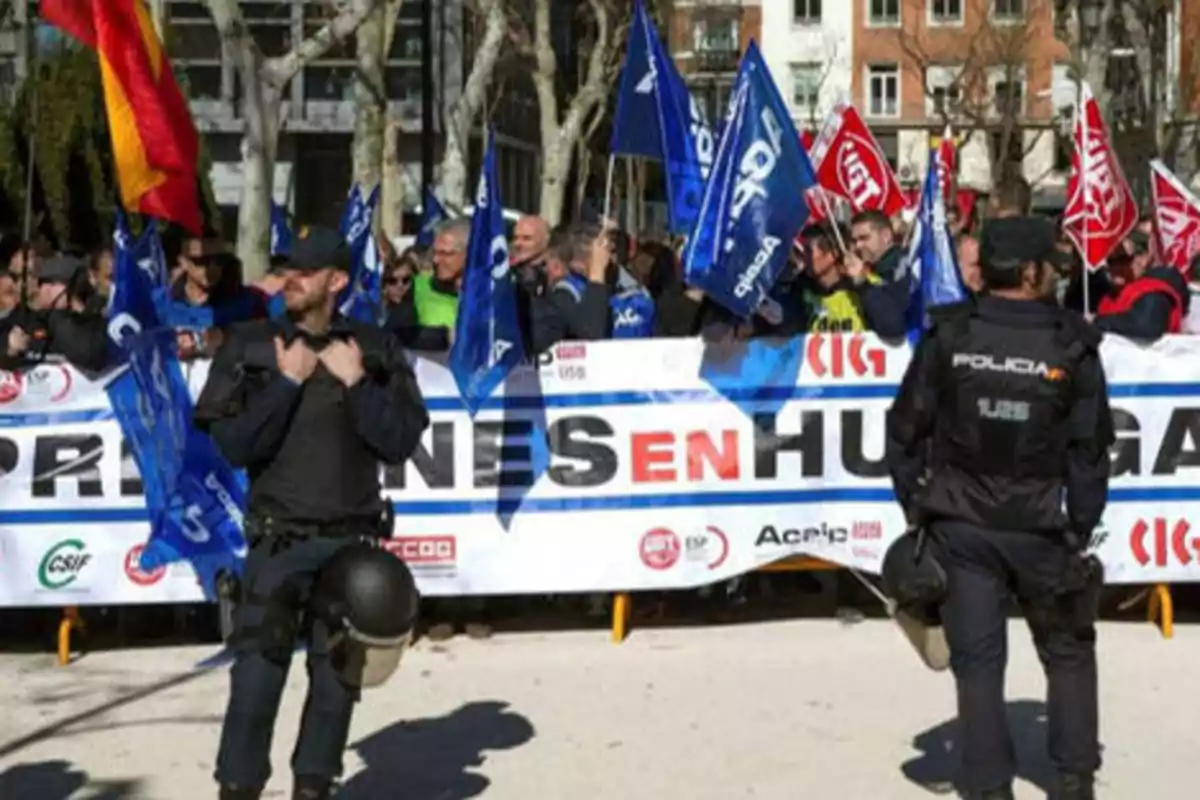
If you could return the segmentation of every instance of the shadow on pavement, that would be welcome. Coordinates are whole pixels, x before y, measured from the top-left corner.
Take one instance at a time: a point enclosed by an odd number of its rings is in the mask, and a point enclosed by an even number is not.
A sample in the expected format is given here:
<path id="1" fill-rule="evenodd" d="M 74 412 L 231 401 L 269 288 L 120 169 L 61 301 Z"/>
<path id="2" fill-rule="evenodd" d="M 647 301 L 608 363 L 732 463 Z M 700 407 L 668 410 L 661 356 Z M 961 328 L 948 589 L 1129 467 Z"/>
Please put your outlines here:
<path id="1" fill-rule="evenodd" d="M 1048 757 L 1046 731 L 1047 727 L 1046 706 L 1042 701 L 1018 700 L 1007 704 L 1008 721 L 1017 761 L 1017 779 L 1029 782 L 1048 794 L 1055 781 L 1056 772 Z M 958 728 L 958 719 L 951 719 L 916 735 L 912 746 L 923 754 L 902 764 L 900 769 L 908 780 L 936 794 L 952 794 L 955 790 L 960 767 L 960 758 L 956 743 Z"/>
<path id="2" fill-rule="evenodd" d="M 365 769 L 347 780 L 335 795 L 340 800 L 367 800 L 384 797 L 402 797 L 406 800 L 464 800 L 482 795 L 490 784 L 489 778 L 469 770 L 484 765 L 486 750 L 504 750 L 519 747 L 534 738 L 535 728 L 523 715 L 508 710 L 508 703 L 488 701 L 468 704 L 443 717 L 398 722 L 350 745 L 366 763 Z"/>
<path id="3" fill-rule="evenodd" d="M 66 800 L 86 786 L 87 791 L 82 797 L 88 800 L 129 800 L 146 796 L 140 780 L 109 781 L 98 782 L 90 781 L 85 771 L 74 768 L 68 761 L 59 760 L 25 764 L 17 764 L 0 774 L 0 796 L 6 800 Z"/>

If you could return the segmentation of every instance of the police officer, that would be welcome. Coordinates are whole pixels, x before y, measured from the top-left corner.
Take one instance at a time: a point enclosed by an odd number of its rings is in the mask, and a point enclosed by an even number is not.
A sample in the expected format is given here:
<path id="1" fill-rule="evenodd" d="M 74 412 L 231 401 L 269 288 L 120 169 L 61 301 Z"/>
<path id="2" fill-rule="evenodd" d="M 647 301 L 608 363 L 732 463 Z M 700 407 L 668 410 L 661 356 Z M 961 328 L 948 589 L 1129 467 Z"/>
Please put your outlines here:
<path id="1" fill-rule="evenodd" d="M 1049 754 L 1060 773 L 1056 797 L 1071 800 L 1093 799 L 1093 774 L 1100 766 L 1094 624 L 1102 571 L 1097 561 L 1083 552 L 1105 509 L 1113 426 L 1098 348 L 1101 336 L 1077 314 L 1049 304 L 1059 263 L 1052 224 L 1036 217 L 990 220 L 981 245 L 981 265 L 988 290 L 975 302 L 938 310 L 933 327 L 921 341 L 887 419 L 888 463 L 898 497 L 912 525 L 926 530 L 947 577 L 940 612 L 957 687 L 964 785 L 968 798 L 1011 799 L 1016 765 L 1007 726 L 1004 690 L 1006 659 L 1006 600 L 1013 594 L 1023 609 L 1048 680 Z"/>
<path id="2" fill-rule="evenodd" d="M 297 639 L 306 640 L 309 687 L 292 762 L 295 799 L 327 798 L 339 774 L 358 687 L 344 680 L 330 654 L 336 643 L 326 620 L 306 603 L 321 570 L 342 548 L 391 534 L 390 506 L 381 498 L 380 463 L 399 464 L 410 456 L 429 420 L 415 379 L 394 339 L 381 329 L 343 319 L 335 311 L 336 298 L 349 282 L 350 255 L 342 236 L 316 227 L 296 237 L 284 275 L 285 316 L 236 325 L 217 353 L 194 415 L 198 428 L 208 431 L 231 464 L 247 469 L 250 483 L 246 529 L 248 548 L 232 642 L 236 655 L 215 774 L 223 799 L 258 798 L 270 775 L 269 755 L 275 719 Z"/>

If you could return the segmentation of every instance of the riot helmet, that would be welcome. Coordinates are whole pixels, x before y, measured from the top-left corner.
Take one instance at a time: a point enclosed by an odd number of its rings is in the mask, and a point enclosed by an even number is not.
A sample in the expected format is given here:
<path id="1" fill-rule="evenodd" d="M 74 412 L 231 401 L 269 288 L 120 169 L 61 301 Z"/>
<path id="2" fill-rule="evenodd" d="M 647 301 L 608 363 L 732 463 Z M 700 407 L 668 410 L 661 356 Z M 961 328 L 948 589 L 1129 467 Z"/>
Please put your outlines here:
<path id="1" fill-rule="evenodd" d="M 925 664 L 936 672 L 949 667 L 949 650 L 940 618 L 940 604 L 946 595 L 948 586 L 946 573 L 932 552 L 928 535 L 921 531 L 909 531 L 894 542 L 884 556 L 881 572 L 882 587 L 889 599 L 888 610 Z"/>
<path id="2" fill-rule="evenodd" d="M 412 573 L 402 560 L 376 545 L 365 541 L 347 545 L 332 556 L 319 573 L 313 600 L 315 613 L 326 622 L 331 632 L 330 657 L 343 682 L 353 686 L 370 687 L 384 683 L 397 668 L 404 652 L 412 640 L 417 620 L 419 596 Z"/>

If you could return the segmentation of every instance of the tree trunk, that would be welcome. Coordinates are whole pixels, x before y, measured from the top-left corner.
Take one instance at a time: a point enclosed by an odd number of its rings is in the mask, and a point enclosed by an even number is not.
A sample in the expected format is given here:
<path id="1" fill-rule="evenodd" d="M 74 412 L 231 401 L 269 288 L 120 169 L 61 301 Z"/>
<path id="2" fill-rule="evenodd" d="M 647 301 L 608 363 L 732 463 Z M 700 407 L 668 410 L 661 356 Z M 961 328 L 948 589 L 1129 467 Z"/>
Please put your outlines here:
<path id="1" fill-rule="evenodd" d="M 259 82 L 255 89 L 247 88 L 245 107 L 246 130 L 242 143 L 242 172 L 243 178 L 242 199 L 239 208 L 237 244 L 238 257 L 242 261 L 245 281 L 250 282 L 263 278 L 268 272 L 271 213 L 279 120 L 282 98 L 278 91 Z"/>
<path id="2" fill-rule="evenodd" d="M 262 278 L 268 270 L 270 215 L 281 110 L 285 88 L 306 64 L 325 55 L 335 44 L 350 37 L 382 0 L 347 0 L 337 3 L 337 14 L 286 54 L 264 60 L 249 31 L 237 0 L 205 0 L 217 30 L 233 56 L 241 78 L 243 95 L 243 114 L 246 124 L 242 145 L 243 188 L 239 213 L 237 249 L 247 282 Z"/>
<path id="3" fill-rule="evenodd" d="M 380 225 L 383 232 L 390 240 L 401 235 L 403 214 L 406 206 L 406 195 L 398 148 L 399 126 L 398 121 L 389 119 L 385 125 L 383 144 L 380 205 L 381 211 Z"/>
<path id="4" fill-rule="evenodd" d="M 384 59 L 386 54 L 383 48 L 385 16 L 384 7 L 376 7 L 356 31 L 356 79 L 354 89 L 354 104 L 355 122 L 352 152 L 354 180 L 363 192 L 369 192 L 380 182 L 383 158 L 384 121 L 386 113 L 386 89 L 384 83 Z"/>
<path id="5" fill-rule="evenodd" d="M 556 143 L 544 144 L 540 195 L 539 214 L 552 228 L 561 224 L 567 185 L 567 179 L 572 163 L 573 146 L 560 140 Z"/>
<path id="6" fill-rule="evenodd" d="M 447 110 L 444 121 L 445 136 L 443 158 L 440 167 L 440 192 L 442 200 L 460 208 L 467 204 L 467 153 L 471 131 L 483 107 L 504 42 L 506 22 L 501 0 L 480 0 L 478 11 L 484 18 L 484 32 L 473 58 L 471 70 L 463 85 L 463 89 L 453 107 Z"/>
<path id="7" fill-rule="evenodd" d="M 531 75 L 539 105 L 540 132 L 543 150 L 540 207 L 540 215 L 553 227 L 561 222 L 565 202 L 566 188 L 574 158 L 574 148 L 584 131 L 584 125 L 595 107 L 606 97 L 610 76 L 605 64 L 612 54 L 610 10 L 597 0 L 590 0 L 589 6 L 596 25 L 596 38 L 591 44 L 584 80 L 571 98 L 565 115 L 560 119 L 556 88 L 557 63 L 551 38 L 550 0 L 537 0 L 535 8 L 534 52 L 536 67 Z"/>

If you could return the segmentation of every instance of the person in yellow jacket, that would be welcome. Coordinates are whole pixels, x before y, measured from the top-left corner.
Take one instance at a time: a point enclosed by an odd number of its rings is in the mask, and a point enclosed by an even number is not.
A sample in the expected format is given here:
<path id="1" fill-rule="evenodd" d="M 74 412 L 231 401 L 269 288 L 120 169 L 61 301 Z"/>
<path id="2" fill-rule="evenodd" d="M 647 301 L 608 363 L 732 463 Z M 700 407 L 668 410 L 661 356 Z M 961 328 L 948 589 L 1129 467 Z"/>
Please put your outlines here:
<path id="1" fill-rule="evenodd" d="M 396 324 L 390 326 L 405 346 L 415 350 L 430 351 L 448 350 L 452 342 L 456 321 L 470 228 L 469 219 L 457 219 L 444 223 L 438 228 L 433 247 L 434 272 L 414 275 L 411 292 L 412 313 L 397 317 Z"/>

